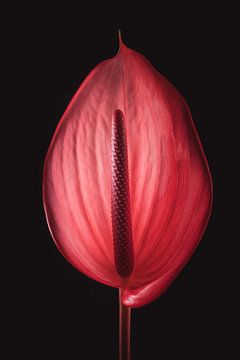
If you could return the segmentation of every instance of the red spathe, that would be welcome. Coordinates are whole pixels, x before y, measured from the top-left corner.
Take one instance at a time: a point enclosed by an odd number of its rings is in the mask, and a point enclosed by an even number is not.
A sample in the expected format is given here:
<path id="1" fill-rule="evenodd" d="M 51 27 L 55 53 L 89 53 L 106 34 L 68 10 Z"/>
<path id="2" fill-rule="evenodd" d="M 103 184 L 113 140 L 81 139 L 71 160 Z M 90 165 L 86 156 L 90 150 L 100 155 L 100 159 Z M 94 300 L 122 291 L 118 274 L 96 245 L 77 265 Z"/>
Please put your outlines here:
<path id="1" fill-rule="evenodd" d="M 93 70 L 80 87 L 65 112 L 54 135 L 45 160 L 43 180 L 43 199 L 49 227 L 54 240 L 58 248 L 71 264 L 83 273 L 99 282 L 115 287 L 123 287 L 122 300 L 125 305 L 132 307 L 142 306 L 154 300 L 164 292 L 188 260 L 198 244 L 206 227 L 211 212 L 212 196 L 211 178 L 208 166 L 186 102 L 174 87 L 161 75 L 157 72 L 143 56 L 121 44 L 120 51 L 114 58 L 102 62 Z M 115 268 L 111 223 L 111 123 L 113 112 L 119 109 L 124 113 L 127 136 L 130 197 L 134 261 L 134 268 L 129 278 L 124 280 L 117 272 Z"/>

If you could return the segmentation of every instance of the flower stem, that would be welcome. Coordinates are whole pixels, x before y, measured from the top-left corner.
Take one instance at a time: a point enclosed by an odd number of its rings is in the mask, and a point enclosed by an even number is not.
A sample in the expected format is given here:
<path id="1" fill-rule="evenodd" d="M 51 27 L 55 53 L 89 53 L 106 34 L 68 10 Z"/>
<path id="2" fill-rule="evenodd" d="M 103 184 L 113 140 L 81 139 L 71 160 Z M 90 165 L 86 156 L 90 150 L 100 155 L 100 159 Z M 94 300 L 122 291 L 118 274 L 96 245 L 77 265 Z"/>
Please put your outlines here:
<path id="1" fill-rule="evenodd" d="M 119 289 L 119 360 L 130 360 L 130 347 L 131 327 L 131 308 L 128 307 L 122 304 L 121 299 L 122 289 Z"/>

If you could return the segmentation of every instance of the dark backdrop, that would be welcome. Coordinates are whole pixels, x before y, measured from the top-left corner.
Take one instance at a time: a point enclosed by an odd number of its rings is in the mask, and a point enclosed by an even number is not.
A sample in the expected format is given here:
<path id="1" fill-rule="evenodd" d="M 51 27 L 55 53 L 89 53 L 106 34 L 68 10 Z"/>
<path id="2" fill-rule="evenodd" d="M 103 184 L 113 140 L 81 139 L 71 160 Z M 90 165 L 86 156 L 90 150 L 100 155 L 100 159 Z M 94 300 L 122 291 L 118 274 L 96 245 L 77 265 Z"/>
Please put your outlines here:
<path id="1" fill-rule="evenodd" d="M 55 128 L 63 112 L 82 81 L 92 68 L 101 61 L 114 55 L 118 49 L 117 29 L 121 28 L 125 44 L 146 56 L 154 66 L 178 88 L 189 104 L 212 172 L 215 196 L 212 216 L 203 239 L 195 254 L 174 283 L 162 297 L 147 306 L 133 311 L 132 318 L 132 359 L 201 359 L 216 358 L 220 355 L 228 359 L 234 358 L 235 344 L 233 325 L 235 314 L 233 307 L 235 282 L 231 279 L 235 269 L 232 249 L 236 239 L 231 232 L 232 223 L 230 199 L 233 195 L 236 162 L 233 161 L 232 123 L 235 119 L 231 114 L 231 106 L 234 102 L 233 88 L 230 84 L 235 48 L 233 11 L 223 8 L 205 8 L 198 6 L 192 9 L 177 8 L 146 11 L 146 14 L 143 8 L 139 19 L 139 8 L 127 15 L 128 9 L 116 20 L 104 10 L 95 9 L 94 5 L 91 11 L 63 6 L 56 9 L 20 7 L 10 14 L 13 21 L 11 40 L 8 44 L 11 55 L 9 60 L 13 77 L 10 83 L 10 97 L 14 99 L 8 111 L 12 116 L 13 135 L 16 146 L 14 160 L 13 192 L 17 193 L 10 214 L 12 221 L 8 231 L 8 242 L 12 245 L 11 257 L 15 262 L 8 261 L 7 272 L 12 278 L 8 283 L 9 307 L 7 318 L 10 345 L 8 349 L 27 359 L 56 359 L 60 357 L 67 359 L 117 359 L 118 333 L 118 297 L 117 290 L 97 283 L 79 273 L 59 254 L 50 236 L 43 211 L 41 195 L 41 180 L 44 157 Z M 229 94 L 232 101 L 226 104 Z M 112 25 L 107 24 L 110 17 Z"/>

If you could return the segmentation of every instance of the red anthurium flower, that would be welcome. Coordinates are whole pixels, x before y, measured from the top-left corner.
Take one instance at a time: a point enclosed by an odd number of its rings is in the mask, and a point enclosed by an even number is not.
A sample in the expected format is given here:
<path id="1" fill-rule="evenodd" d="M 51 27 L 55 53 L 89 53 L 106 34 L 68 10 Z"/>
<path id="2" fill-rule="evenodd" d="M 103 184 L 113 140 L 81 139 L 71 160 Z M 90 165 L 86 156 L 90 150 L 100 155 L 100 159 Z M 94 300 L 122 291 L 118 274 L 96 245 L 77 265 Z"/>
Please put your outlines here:
<path id="1" fill-rule="evenodd" d="M 54 135 L 45 160 L 43 183 L 43 195 L 46 214 L 51 233 L 59 250 L 76 269 L 99 282 L 122 289 L 121 296 L 122 303 L 129 307 L 139 307 L 151 302 L 163 293 L 181 270 L 192 254 L 199 242 L 207 225 L 211 209 L 212 195 L 211 177 L 206 159 L 186 102 L 178 92 L 163 76 L 158 73 L 142 55 L 128 48 L 121 41 L 119 53 L 113 58 L 102 62 L 93 70 L 80 87 L 65 112 Z"/>

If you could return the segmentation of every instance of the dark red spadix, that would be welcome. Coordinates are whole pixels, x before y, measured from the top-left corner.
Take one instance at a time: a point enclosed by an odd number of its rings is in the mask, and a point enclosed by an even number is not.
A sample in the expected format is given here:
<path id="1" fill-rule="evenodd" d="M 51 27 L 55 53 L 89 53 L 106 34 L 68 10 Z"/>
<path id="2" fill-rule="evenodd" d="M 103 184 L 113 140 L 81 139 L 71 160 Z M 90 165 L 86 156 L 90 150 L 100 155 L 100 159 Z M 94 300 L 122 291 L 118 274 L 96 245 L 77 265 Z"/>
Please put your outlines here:
<path id="1" fill-rule="evenodd" d="M 132 273 L 134 261 L 132 237 L 131 215 L 130 206 L 129 184 L 128 169 L 127 146 L 126 133 L 123 114 L 120 110 L 116 110 L 113 115 L 112 124 L 112 231 L 114 248 L 116 269 L 120 276 L 125 277 L 129 276 Z"/>
<path id="2" fill-rule="evenodd" d="M 43 182 L 43 195 L 45 210 L 50 230 L 57 247 L 73 266 L 83 273 L 99 282 L 118 288 L 122 288 L 121 295 L 122 303 L 130 307 L 138 307 L 153 301 L 165 291 L 189 259 L 199 242 L 204 232 L 211 212 L 212 194 L 211 178 L 207 162 L 187 105 L 181 95 L 163 76 L 158 73 L 142 55 L 128 48 L 121 41 L 119 53 L 113 58 L 100 63 L 90 74 L 82 84 L 70 103 L 61 120 L 54 135 L 45 160 Z"/>

